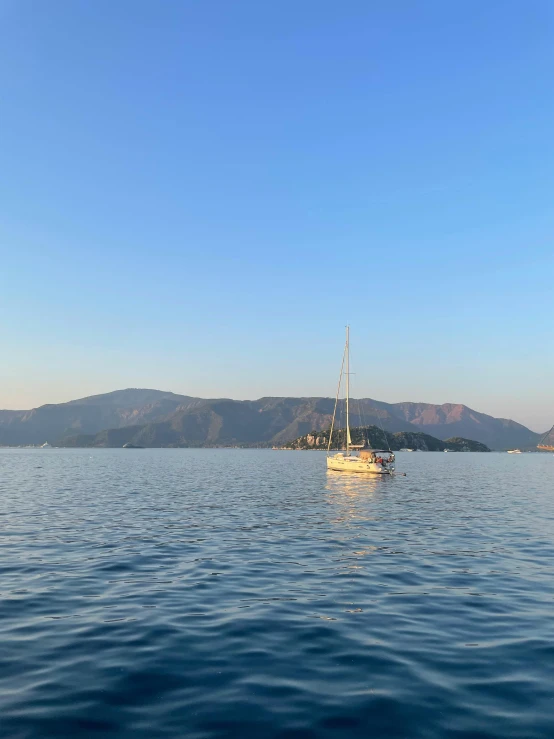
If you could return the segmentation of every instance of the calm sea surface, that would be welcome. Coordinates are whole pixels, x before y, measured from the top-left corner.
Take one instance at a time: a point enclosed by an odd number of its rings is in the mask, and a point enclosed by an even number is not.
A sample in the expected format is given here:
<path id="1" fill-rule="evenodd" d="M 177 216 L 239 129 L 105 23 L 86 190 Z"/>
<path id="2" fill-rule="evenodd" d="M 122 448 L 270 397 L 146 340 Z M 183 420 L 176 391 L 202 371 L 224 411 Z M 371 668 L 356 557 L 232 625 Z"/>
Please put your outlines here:
<path id="1" fill-rule="evenodd" d="M 325 456 L 319 453 L 224 450 L 0 450 L 0 736 L 17 738 L 82 737 L 290 738 L 301 739 L 361 738 L 544 739 L 554 737 L 554 455 L 402 453 L 396 456 L 407 477 L 376 479 L 325 472 Z"/>

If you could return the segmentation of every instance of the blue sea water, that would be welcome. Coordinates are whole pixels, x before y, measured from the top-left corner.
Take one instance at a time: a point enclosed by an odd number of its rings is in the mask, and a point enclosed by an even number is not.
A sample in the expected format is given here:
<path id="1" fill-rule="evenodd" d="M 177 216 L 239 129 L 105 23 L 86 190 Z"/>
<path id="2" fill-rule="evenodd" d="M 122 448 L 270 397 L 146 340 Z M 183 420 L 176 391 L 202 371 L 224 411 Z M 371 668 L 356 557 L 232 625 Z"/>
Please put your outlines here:
<path id="1" fill-rule="evenodd" d="M 398 466 L 407 477 L 378 479 L 327 472 L 321 453 L 254 450 L 30 450 L 0 450 L 0 736 L 18 739 L 60 737 L 143 737 L 316 739 L 349 738 L 545 739 L 554 736 L 554 454 L 398 454 Z"/>

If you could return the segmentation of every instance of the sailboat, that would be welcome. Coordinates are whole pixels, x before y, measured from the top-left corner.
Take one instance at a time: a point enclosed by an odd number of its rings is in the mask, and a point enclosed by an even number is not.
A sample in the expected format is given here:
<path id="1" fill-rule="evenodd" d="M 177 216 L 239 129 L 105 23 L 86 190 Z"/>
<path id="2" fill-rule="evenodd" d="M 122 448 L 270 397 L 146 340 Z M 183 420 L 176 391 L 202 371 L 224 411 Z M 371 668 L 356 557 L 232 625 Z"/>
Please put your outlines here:
<path id="1" fill-rule="evenodd" d="M 384 474 L 392 475 L 395 469 L 394 465 L 395 457 L 391 450 L 367 449 L 362 449 L 357 453 L 352 453 L 353 449 L 359 449 L 360 445 L 353 445 L 350 432 L 349 421 L 349 395 L 350 359 L 349 326 L 346 326 L 346 341 L 342 361 L 340 374 L 327 451 L 327 470 L 383 475 Z M 332 454 L 331 449 L 336 416 L 343 376 L 345 376 L 346 394 L 345 400 L 346 418 L 345 439 L 346 437 L 345 451 Z"/>
<path id="2" fill-rule="evenodd" d="M 544 435 L 537 446 L 538 449 L 546 451 L 554 451 L 554 425 L 551 430 Z"/>

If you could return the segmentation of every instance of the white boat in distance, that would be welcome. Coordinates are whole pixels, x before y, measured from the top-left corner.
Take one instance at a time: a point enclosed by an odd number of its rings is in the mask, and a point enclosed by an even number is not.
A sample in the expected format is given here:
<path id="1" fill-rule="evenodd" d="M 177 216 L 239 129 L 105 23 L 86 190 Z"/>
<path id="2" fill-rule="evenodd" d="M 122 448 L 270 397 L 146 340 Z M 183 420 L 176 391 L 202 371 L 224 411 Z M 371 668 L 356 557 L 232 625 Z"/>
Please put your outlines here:
<path id="1" fill-rule="evenodd" d="M 520 451 L 522 450 L 516 449 L 512 450 L 508 450 L 508 452 L 506 453 L 513 454 L 519 454 L 523 453 Z"/>
<path id="2" fill-rule="evenodd" d="M 349 425 L 349 378 L 350 374 L 349 337 L 349 327 L 346 326 L 346 339 L 341 368 L 327 451 L 327 470 L 384 475 L 392 475 L 395 469 L 394 465 L 395 459 L 393 452 L 389 450 L 362 449 L 358 454 L 352 454 L 351 450 L 360 446 L 352 444 Z M 345 452 L 331 454 L 331 447 L 336 415 L 343 375 L 346 377 L 346 444 Z"/>

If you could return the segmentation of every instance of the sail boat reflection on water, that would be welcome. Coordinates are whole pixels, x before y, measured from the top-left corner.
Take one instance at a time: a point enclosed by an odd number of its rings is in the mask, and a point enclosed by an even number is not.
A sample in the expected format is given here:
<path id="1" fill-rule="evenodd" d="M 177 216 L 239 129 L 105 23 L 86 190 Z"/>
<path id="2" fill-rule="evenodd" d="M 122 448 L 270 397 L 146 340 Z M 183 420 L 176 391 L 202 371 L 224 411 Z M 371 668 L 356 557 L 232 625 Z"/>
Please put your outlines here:
<path id="1" fill-rule="evenodd" d="M 329 492 L 328 501 L 332 506 L 336 506 L 338 517 L 334 520 L 335 524 L 339 522 L 369 521 L 373 520 L 370 501 L 377 499 L 391 481 L 390 477 L 360 475 L 355 473 L 348 474 L 331 470 L 327 470 L 325 489 Z"/>
<path id="2" fill-rule="evenodd" d="M 391 478 L 363 476 L 355 473 L 347 474 L 343 472 L 328 470 L 327 475 L 326 489 L 329 493 L 328 502 L 332 508 L 331 522 L 334 528 L 334 535 L 342 547 L 337 557 L 338 574 L 351 576 L 364 570 L 367 565 L 366 558 L 376 552 L 378 548 L 368 538 L 371 524 L 375 519 L 372 501 L 378 499 L 381 491 Z M 352 608 L 346 609 L 346 612 L 357 612 L 363 610 L 352 603 Z"/>
<path id="3" fill-rule="evenodd" d="M 383 489 L 385 484 L 391 480 L 373 476 L 362 476 L 356 473 L 347 474 L 337 471 L 328 469 L 326 475 L 326 483 L 325 488 L 334 495 L 347 497 L 370 496 Z"/>

